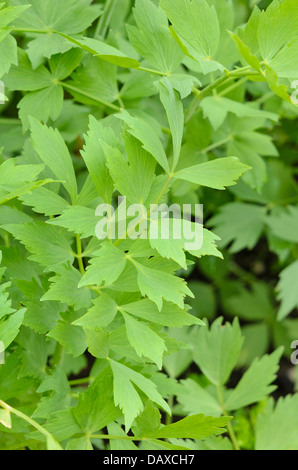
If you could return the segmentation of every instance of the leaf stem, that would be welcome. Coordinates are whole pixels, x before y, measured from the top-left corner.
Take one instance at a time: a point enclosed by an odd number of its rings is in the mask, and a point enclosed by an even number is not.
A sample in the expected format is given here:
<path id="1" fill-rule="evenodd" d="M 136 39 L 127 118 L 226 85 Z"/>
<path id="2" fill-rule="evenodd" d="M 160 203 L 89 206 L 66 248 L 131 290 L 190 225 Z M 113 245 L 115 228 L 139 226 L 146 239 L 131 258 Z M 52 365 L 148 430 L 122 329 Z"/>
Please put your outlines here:
<path id="1" fill-rule="evenodd" d="M 56 32 L 48 29 L 39 30 L 41 29 L 27 28 L 20 28 L 12 27 L 8 26 L 8 27 L 2 29 L 7 29 L 11 31 L 12 32 L 21 33 L 25 33 L 44 34 L 50 34 Z"/>
<path id="2" fill-rule="evenodd" d="M 168 406 L 169 404 L 170 409 L 173 409 L 174 403 L 174 396 L 173 395 L 169 396 L 169 397 L 167 401 L 168 401 Z M 167 413 L 166 415 L 165 422 L 166 425 L 170 425 L 172 422 L 172 415 L 171 415 Z"/>
<path id="3" fill-rule="evenodd" d="M 171 74 L 163 72 L 156 70 L 144 67 L 140 67 L 136 70 L 138 70 L 154 74 L 164 76 L 168 76 Z"/>
<path id="4" fill-rule="evenodd" d="M 78 262 L 80 272 L 83 276 L 85 273 L 85 269 L 82 257 L 82 252 L 83 254 L 82 248 L 82 244 L 81 239 L 79 234 L 76 234 L 76 240 L 77 252 L 77 256 L 76 258 Z"/>
<path id="5" fill-rule="evenodd" d="M 70 83 L 60 82 L 61 81 L 57 82 L 66 89 L 74 92 L 78 94 L 86 97 L 104 106 L 114 110 L 118 112 L 122 109 L 120 107 L 112 103 L 110 103 L 99 98 L 76 87 L 69 84 Z"/>
<path id="6" fill-rule="evenodd" d="M 227 143 L 230 142 L 231 138 L 231 136 L 229 136 L 209 146 L 204 149 L 201 150 L 201 153 L 208 153 L 217 148 L 222 146 Z"/>
<path id="7" fill-rule="evenodd" d="M 106 1 L 103 13 L 99 19 L 95 32 L 94 36 L 95 38 L 99 36 L 100 36 L 104 39 L 106 36 L 107 31 L 109 27 L 112 16 L 114 12 L 116 6 L 117 0 L 106 0 Z"/>
<path id="8" fill-rule="evenodd" d="M 235 450 L 238 451 L 240 451 L 240 449 L 234 430 L 230 422 L 228 423 L 227 424 L 227 430 Z M 220 404 L 223 416 L 227 417 L 229 416 L 226 411 L 225 409 L 224 402 L 221 385 L 219 384 L 217 385 L 217 389 L 219 404 Z"/>
<path id="9" fill-rule="evenodd" d="M 119 436 L 113 435 L 97 434 L 93 434 L 92 436 L 91 434 L 91 439 L 100 439 L 113 440 L 117 439 L 121 440 L 138 441 L 142 441 L 147 439 L 145 438 L 140 438 L 132 436 Z"/>
<path id="10" fill-rule="evenodd" d="M 215 90 L 221 86 L 228 83 L 234 79 L 240 78 L 244 76 L 246 77 L 250 75 L 255 75 L 258 73 L 253 71 L 250 66 L 245 66 L 247 67 L 238 68 L 232 71 L 225 70 L 224 74 L 213 82 L 201 90 L 195 87 L 192 90 L 195 95 L 194 99 L 190 105 L 186 117 L 185 122 L 189 121 L 195 112 L 199 104 L 198 100 L 200 100 L 212 93 L 214 89 Z"/>
<path id="11" fill-rule="evenodd" d="M 247 82 L 248 78 L 249 77 L 243 77 L 243 78 L 235 82 L 230 86 L 226 88 L 217 95 L 219 97 L 225 96 L 225 95 L 229 93 L 243 84 Z"/>
<path id="12" fill-rule="evenodd" d="M 21 121 L 19 119 L 11 118 L 0 118 L 0 126 L 1 124 L 8 125 L 19 125 L 19 126 L 21 125 Z"/>
<path id="13" fill-rule="evenodd" d="M 54 441 L 54 442 L 58 444 L 56 440 L 53 435 L 31 418 L 26 415 L 20 411 L 12 407 L 5 402 L 1 400 L 0 401 L 0 407 L 17 416 L 22 419 L 28 423 L 36 429 L 48 439 L 50 439 Z"/>
<path id="14" fill-rule="evenodd" d="M 95 379 L 93 377 L 89 376 L 89 377 L 78 379 L 68 381 L 69 385 L 72 386 L 82 385 L 90 383 Z"/>

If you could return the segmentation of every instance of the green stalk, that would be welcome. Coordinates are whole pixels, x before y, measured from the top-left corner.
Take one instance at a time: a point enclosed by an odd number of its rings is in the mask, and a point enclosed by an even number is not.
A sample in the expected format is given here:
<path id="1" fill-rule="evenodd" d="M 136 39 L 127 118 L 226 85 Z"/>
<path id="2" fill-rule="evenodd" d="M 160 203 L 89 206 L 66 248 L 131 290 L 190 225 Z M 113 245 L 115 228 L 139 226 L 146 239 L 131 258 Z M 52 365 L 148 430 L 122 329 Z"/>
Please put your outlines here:
<path id="1" fill-rule="evenodd" d="M 21 125 L 21 121 L 19 119 L 11 118 L 12 119 L 8 118 L 0 118 L 0 126 L 1 124 L 8 125 L 19 125 L 19 126 Z"/>
<path id="2" fill-rule="evenodd" d="M 227 430 L 235 450 L 238 451 L 240 451 L 240 447 L 238 443 L 237 438 L 235 434 L 234 430 L 230 422 L 227 425 Z M 226 417 L 228 417 L 229 416 L 226 411 L 225 409 L 222 391 L 221 385 L 219 383 L 217 386 L 218 398 L 221 408 L 223 416 Z"/>
<path id="3" fill-rule="evenodd" d="M 231 137 L 230 136 L 228 137 L 223 139 L 209 146 L 202 150 L 201 149 L 201 153 L 208 153 L 222 146 L 231 141 Z"/>
<path id="4" fill-rule="evenodd" d="M 257 73 L 256 71 L 252 71 L 251 66 L 239 68 L 232 71 L 225 71 L 223 75 L 207 86 L 202 90 L 200 90 L 195 87 L 193 88 L 193 92 L 195 96 L 187 112 L 185 122 L 188 122 L 191 118 L 199 105 L 199 100 L 200 100 L 209 95 L 215 90 L 224 85 L 235 79 L 244 77 L 248 77 L 250 75 L 256 75 Z"/>
<path id="5" fill-rule="evenodd" d="M 1 400 L 0 401 L 0 407 L 6 410 L 10 413 L 15 415 L 22 419 L 28 423 L 32 426 L 48 439 L 50 439 L 54 441 L 54 442 L 58 444 L 56 440 L 53 435 L 35 421 L 20 411 L 12 407 L 5 402 Z"/>
<path id="6" fill-rule="evenodd" d="M 83 254 L 82 248 L 82 244 L 81 240 L 80 235 L 77 234 L 76 237 L 77 255 L 76 257 L 78 261 L 79 269 L 82 275 L 86 274 L 85 273 L 85 269 L 83 261 L 82 252 Z"/>
<path id="7" fill-rule="evenodd" d="M 119 436 L 113 435 L 97 434 L 93 434 L 91 437 L 91 439 L 97 439 L 116 440 L 121 440 L 138 441 L 142 441 L 147 439 L 145 438 L 139 438 L 132 436 Z"/>
<path id="8" fill-rule="evenodd" d="M 22 28 L 10 27 L 10 26 L 2 29 L 7 29 L 13 32 L 20 33 L 24 33 L 43 34 L 49 34 L 55 32 L 47 29 L 41 30 L 42 29 L 26 28 Z"/>
<path id="9" fill-rule="evenodd" d="M 94 378 L 90 376 L 90 377 L 79 379 L 77 379 L 69 381 L 68 382 L 71 387 L 74 386 L 83 385 L 88 384 L 94 380 Z"/>
<path id="10" fill-rule="evenodd" d="M 110 24 L 110 22 L 116 6 L 117 0 L 106 0 L 106 1 L 103 13 L 99 19 L 95 32 L 94 36 L 95 38 L 99 36 L 103 39 L 106 37 L 106 34 Z"/>
<path id="11" fill-rule="evenodd" d="M 73 91 L 76 93 L 86 97 L 104 106 L 108 107 L 113 110 L 118 112 L 122 109 L 120 107 L 116 105 L 103 100 L 82 90 L 67 83 L 63 82 L 57 82 L 67 90 Z"/>

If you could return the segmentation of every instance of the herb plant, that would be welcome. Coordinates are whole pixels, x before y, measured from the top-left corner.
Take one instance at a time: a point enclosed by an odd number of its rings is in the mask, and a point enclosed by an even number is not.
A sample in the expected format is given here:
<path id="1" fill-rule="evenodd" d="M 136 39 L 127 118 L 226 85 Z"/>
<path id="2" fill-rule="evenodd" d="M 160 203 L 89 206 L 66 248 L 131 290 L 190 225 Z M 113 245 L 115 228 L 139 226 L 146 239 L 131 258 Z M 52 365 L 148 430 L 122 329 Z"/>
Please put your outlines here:
<path id="1" fill-rule="evenodd" d="M 0 449 L 5 450 L 180 450 L 298 450 L 298 381 L 290 361 L 292 343 L 298 339 L 297 310 L 298 304 L 298 262 L 297 109 L 298 0 L 249 1 L 223 0 L 41 0 L 2 0 L 0 7 L 0 98 L 0 207 L 0 337 L 3 360 L 0 369 Z M 96 228 L 105 215 L 96 211 L 103 203 L 119 212 L 118 197 L 125 197 L 128 205 L 141 204 L 146 208 L 145 220 L 150 219 L 152 204 L 204 205 L 203 246 L 188 250 L 185 239 L 125 236 L 140 227 L 140 221 L 133 222 L 104 241 L 96 235 Z M 277 376 L 281 360 L 283 374 Z M 198 222 L 192 212 L 192 225 Z"/>

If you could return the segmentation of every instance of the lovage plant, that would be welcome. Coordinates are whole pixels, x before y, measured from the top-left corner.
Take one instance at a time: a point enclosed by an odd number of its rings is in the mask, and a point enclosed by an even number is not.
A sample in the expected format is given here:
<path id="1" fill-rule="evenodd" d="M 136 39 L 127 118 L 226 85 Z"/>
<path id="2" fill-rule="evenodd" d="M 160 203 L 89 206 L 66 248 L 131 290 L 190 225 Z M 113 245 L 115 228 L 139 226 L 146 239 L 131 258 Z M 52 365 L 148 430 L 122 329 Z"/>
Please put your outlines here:
<path id="1" fill-rule="evenodd" d="M 36 0 L 4 0 L 0 5 L 0 237 L 0 449 L 5 450 L 167 450 L 298 449 L 298 407 L 291 344 L 298 339 L 297 296 L 298 263 L 297 109 L 298 0 L 249 1 L 235 0 Z M 280 360 L 284 374 L 276 382 Z M 285 376 L 289 387 L 281 386 Z"/>

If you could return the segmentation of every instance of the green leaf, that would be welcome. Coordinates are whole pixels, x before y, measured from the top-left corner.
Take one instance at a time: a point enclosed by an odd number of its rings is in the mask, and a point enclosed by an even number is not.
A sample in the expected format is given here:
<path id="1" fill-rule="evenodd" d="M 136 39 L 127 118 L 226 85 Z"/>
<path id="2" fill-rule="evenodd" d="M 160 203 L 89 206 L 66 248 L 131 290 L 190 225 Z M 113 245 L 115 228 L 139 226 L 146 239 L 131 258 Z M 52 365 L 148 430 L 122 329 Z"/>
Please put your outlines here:
<path id="1" fill-rule="evenodd" d="M 290 395 L 285 398 L 280 398 L 275 407 L 274 406 L 274 400 L 271 398 L 267 405 L 257 417 L 256 430 L 256 441 L 255 450 L 298 450 L 298 429 L 297 424 L 298 398 L 298 394 L 296 394 L 291 396 Z M 281 429 L 285 429 L 285 432 L 280 432 Z"/>
<path id="2" fill-rule="evenodd" d="M 178 396 L 178 401 L 182 406 L 184 412 L 190 415 L 202 413 L 206 415 L 210 415 L 215 417 L 219 417 L 222 415 L 222 411 L 220 405 L 211 393 L 208 392 L 208 389 L 201 387 L 198 383 L 191 379 L 187 379 L 182 382 L 183 388 Z"/>
<path id="3" fill-rule="evenodd" d="M 80 428 L 73 414 L 73 408 L 67 408 L 69 409 L 58 411 L 60 412 L 55 413 L 55 418 L 51 419 L 48 424 L 44 426 L 48 431 L 54 435 L 57 441 L 63 441 L 70 438 L 76 434 L 80 433 Z M 40 440 L 40 432 L 34 432 L 30 434 L 30 437 Z"/>
<path id="4" fill-rule="evenodd" d="M 176 73 L 177 74 L 172 74 L 168 78 L 174 89 L 179 92 L 180 96 L 182 100 L 189 96 L 192 92 L 193 89 L 195 85 L 199 87 L 203 86 L 202 85 L 200 81 L 195 77 L 191 75 L 186 74 Z"/>
<path id="5" fill-rule="evenodd" d="M 4 317 L 6 315 L 10 314 L 15 311 L 11 308 L 11 300 L 7 297 L 10 295 L 6 292 L 5 291 L 11 284 L 9 283 L 7 283 L 0 286 L 0 307 L 1 309 L 0 318 Z"/>
<path id="6" fill-rule="evenodd" d="M 288 93 L 288 87 L 280 82 L 278 79 L 278 75 L 276 73 L 271 67 L 266 64 L 265 66 L 265 70 L 264 74 L 270 88 L 276 95 L 280 97 L 284 100 L 290 102 L 291 102 L 291 99 Z"/>
<path id="7" fill-rule="evenodd" d="M 117 313 L 117 305 L 115 301 L 106 294 L 102 293 L 98 298 L 93 301 L 94 306 L 82 317 L 81 317 L 72 324 L 81 326 L 85 329 L 100 329 L 105 327 L 109 325 L 114 319 Z"/>
<path id="8" fill-rule="evenodd" d="M 170 219 L 167 217 L 159 219 L 151 218 L 150 220 L 149 241 L 152 248 L 156 249 L 162 257 L 176 261 L 183 269 L 187 269 L 186 259 L 184 251 L 187 241 L 182 232 L 187 227 L 189 227 L 192 234 L 196 233 L 195 230 L 191 230 L 193 224 L 189 223 L 189 225 L 186 220 L 181 221 L 180 219 Z M 197 231 L 201 234 L 202 232 L 202 226 L 201 225 Z M 152 233 L 154 229 L 156 233 Z"/>
<path id="9" fill-rule="evenodd" d="M 50 69 L 52 74 L 56 80 L 65 80 L 73 71 L 80 64 L 83 54 L 79 49 L 73 49 L 63 54 L 58 54 L 53 56 L 49 62 Z"/>
<path id="10" fill-rule="evenodd" d="M 50 118 L 54 121 L 58 118 L 62 110 L 64 93 L 61 85 L 55 85 L 32 93 L 28 93 L 18 104 L 19 112 L 19 116 L 22 121 L 24 130 L 30 129 L 30 120 L 29 116 L 31 116 L 38 120 L 46 123 Z"/>
<path id="11" fill-rule="evenodd" d="M 171 327 L 180 327 L 186 325 L 194 325 L 192 324 L 205 325 L 202 321 L 194 316 L 189 314 L 184 310 L 180 309 L 177 305 L 169 302 L 163 302 L 163 307 L 161 311 L 159 311 L 154 302 L 153 302 L 148 299 L 143 299 L 143 300 L 120 306 L 122 310 L 141 319 L 164 326 Z"/>
<path id="12" fill-rule="evenodd" d="M 127 27 L 130 42 L 141 56 L 142 56 L 157 70 L 164 73 L 166 75 L 177 69 L 184 55 L 171 35 L 168 28 L 168 21 L 166 16 L 162 10 L 151 1 L 143 0 L 136 0 L 133 12 L 137 27 L 129 25 Z"/>
<path id="13" fill-rule="evenodd" d="M 38 66 L 34 71 L 28 57 L 27 53 L 21 49 L 18 49 L 18 64 L 17 64 L 11 68 L 9 73 L 5 79 L 7 83 L 8 88 L 13 91 L 16 90 L 28 91 L 32 91 L 41 90 L 54 85 L 53 81 L 55 77 L 51 74 L 49 70 L 43 65 Z"/>
<path id="14" fill-rule="evenodd" d="M 44 57 L 51 59 L 52 55 L 65 52 L 71 48 L 64 38 L 54 33 L 56 31 L 70 35 L 80 33 L 90 26 L 100 13 L 100 7 L 97 5 L 90 5 L 92 0 L 78 0 L 74 3 L 73 0 L 64 0 L 63 7 L 65 10 L 63 15 L 61 15 L 61 4 L 60 0 L 31 0 L 31 6 L 19 19 L 14 22 L 14 26 L 22 29 L 25 28 L 42 30 L 45 34 L 40 34 L 29 42 L 28 51 L 30 59 L 34 68 L 41 64 Z M 10 0 L 11 5 L 19 5 L 26 2 L 23 0 Z"/>
<path id="15" fill-rule="evenodd" d="M 212 325 L 210 329 L 204 328 L 200 328 L 196 336 L 196 343 L 194 347 L 194 360 L 203 372 L 206 377 L 215 385 L 224 385 L 229 378 L 231 373 L 236 365 L 240 354 L 243 343 L 243 339 L 238 319 L 234 320 L 233 324 L 228 324 L 222 325 L 222 318 L 218 318 Z"/>
<path id="16" fill-rule="evenodd" d="M 1 165 L 0 182 L 0 190 L 13 191 L 25 185 L 25 183 L 32 183 L 45 167 L 42 164 L 16 165 L 16 159 L 8 159 Z"/>
<path id="17" fill-rule="evenodd" d="M 102 41 L 96 39 L 88 38 L 77 39 L 65 34 L 60 35 L 70 42 L 78 46 L 84 50 L 92 54 L 101 58 L 101 59 L 118 66 L 128 68 L 138 68 L 140 64 L 137 60 L 123 53 L 119 50 L 112 46 Z"/>
<path id="18" fill-rule="evenodd" d="M 12 302 L 9 298 L 9 293 L 4 291 L 11 286 L 11 282 L 7 282 L 7 283 L 0 285 L 0 318 L 1 318 L 14 312 L 15 310 L 11 308 L 12 304 Z M 5 271 L 5 268 L 1 268 L 0 271 L 0 281 L 2 276 Z M 0 264 L 2 260 L 2 253 L 0 250 Z"/>
<path id="19" fill-rule="evenodd" d="M 278 290 L 278 299 L 282 302 L 278 314 L 278 319 L 281 320 L 289 315 L 291 311 L 298 307 L 298 292 L 297 288 L 298 270 L 298 261 L 295 261 L 282 271 L 280 275 L 280 280 L 277 288 Z"/>
<path id="20" fill-rule="evenodd" d="M 162 144 L 156 131 L 149 122 L 147 122 L 143 119 L 133 116 L 123 109 L 118 117 L 122 120 L 129 126 L 129 133 L 139 140 L 142 144 L 144 149 L 151 154 L 166 172 L 169 173 L 170 169 L 166 154 Z"/>
<path id="21" fill-rule="evenodd" d="M 225 308 L 230 314 L 236 312 L 239 317 L 247 322 L 269 320 L 275 315 L 271 297 L 271 293 L 266 283 L 258 281 L 250 284 L 249 288 L 240 288 L 224 300 Z"/>
<path id="22" fill-rule="evenodd" d="M 216 235 L 210 231 L 204 228 L 203 229 L 203 244 L 201 248 L 197 250 L 189 250 L 189 253 L 194 256 L 198 258 L 200 258 L 204 256 L 214 256 L 219 258 L 223 258 L 223 257 L 222 253 L 218 250 L 215 243 L 221 239 Z"/>
<path id="23" fill-rule="evenodd" d="M 2 7 L 6 5 L 2 2 L 0 5 L 0 28 L 3 28 L 9 24 L 13 21 L 24 12 L 32 5 L 29 4 L 23 4 L 23 6 L 10 6 L 6 8 Z M 9 2 L 12 3 L 12 4 L 17 2 Z M 23 3 L 25 2 L 21 2 L 19 3 Z"/>
<path id="24" fill-rule="evenodd" d="M 125 253 L 110 243 L 104 242 L 100 250 L 94 253 L 94 257 L 90 260 L 90 266 L 88 266 L 85 274 L 79 284 L 80 287 L 94 284 L 100 286 L 104 280 L 106 285 L 111 285 L 117 280 L 125 268 L 127 259 Z"/>
<path id="25" fill-rule="evenodd" d="M 256 4 L 251 15 L 248 20 L 248 21 L 243 29 L 239 29 L 238 33 L 243 42 L 249 46 L 250 53 L 257 55 L 259 51 L 258 32 L 259 27 L 260 19 L 262 12 Z"/>
<path id="26" fill-rule="evenodd" d="M 37 262 L 48 269 L 59 265 L 68 261 L 72 264 L 74 259 L 71 248 L 68 241 L 62 234 L 60 229 L 53 226 L 47 225 L 41 222 L 31 222 L 33 223 L 21 224 L 4 225 L 3 228 L 12 234 L 16 239 L 20 240 L 22 244 L 26 246 L 27 250 L 33 254 L 28 258 Z"/>
<path id="27" fill-rule="evenodd" d="M 153 158 L 142 148 L 141 143 L 132 136 L 125 137 L 126 147 L 128 150 L 128 156 L 130 165 L 127 164 L 125 158 L 117 148 L 113 148 L 108 146 L 102 142 L 102 147 L 105 153 L 109 170 L 112 177 L 115 183 L 115 187 L 121 194 L 126 196 L 128 200 L 131 204 L 142 204 L 147 200 L 154 178 L 155 162 Z"/>
<path id="28" fill-rule="evenodd" d="M 75 203 L 77 196 L 77 184 L 74 170 L 71 158 L 68 150 L 58 130 L 46 127 L 46 126 L 39 123 L 36 119 L 30 118 L 31 125 L 32 141 L 35 149 L 43 162 L 50 168 L 57 178 L 61 181 L 68 193 L 73 203 Z"/>
<path id="29" fill-rule="evenodd" d="M 95 228 L 98 221 L 95 215 L 95 211 L 89 208 L 80 206 L 68 206 L 64 211 L 61 216 L 50 220 L 46 222 L 49 224 L 54 225 L 66 228 L 71 232 L 76 234 L 80 234 L 81 238 L 87 238 L 91 236 L 95 236 Z"/>
<path id="30" fill-rule="evenodd" d="M 236 253 L 246 248 L 253 249 L 260 238 L 265 227 L 266 210 L 263 207 L 252 204 L 234 202 L 223 206 L 222 206 L 219 214 L 214 216 L 208 223 L 220 238 L 221 239 L 220 246 L 224 247 L 233 242 L 230 248 L 230 253 Z"/>
<path id="31" fill-rule="evenodd" d="M 168 120 L 170 127 L 172 136 L 173 144 L 173 167 L 175 168 L 179 160 L 183 135 L 184 127 L 184 115 L 182 102 L 180 100 L 177 92 L 175 92 L 172 86 L 170 81 L 166 78 L 159 81 L 160 98 L 163 105 L 166 111 Z"/>
<path id="32" fill-rule="evenodd" d="M 259 154 L 260 148 L 256 151 L 251 143 L 253 139 L 249 138 L 248 139 L 242 134 L 235 136 L 235 138 L 229 142 L 227 148 L 227 152 L 230 154 L 236 155 L 242 163 L 251 167 L 251 171 L 244 173 L 242 180 L 251 187 L 255 189 L 260 192 L 266 181 L 267 177 L 267 171 L 266 164 Z"/>
<path id="33" fill-rule="evenodd" d="M 23 321 L 26 309 L 20 309 L 20 310 L 10 315 L 5 321 L 0 324 L 0 339 L 4 344 L 5 349 L 11 344 L 18 334 Z"/>
<path id="34" fill-rule="evenodd" d="M 131 176 L 134 182 L 133 184 L 136 194 L 141 195 L 136 199 L 142 203 L 146 202 L 151 191 L 154 181 L 154 175 L 156 163 L 152 157 L 143 147 L 141 142 L 128 133 L 123 134 L 124 143 L 127 156 L 131 170 Z"/>
<path id="35" fill-rule="evenodd" d="M 149 327 L 145 324 L 135 319 L 130 315 L 126 313 L 122 312 L 125 322 L 127 336 L 130 343 L 140 357 L 145 357 L 150 359 L 157 364 L 160 370 L 162 367 L 162 361 L 164 353 L 167 349 L 164 342 L 162 338 L 157 334 Z"/>
<path id="36" fill-rule="evenodd" d="M 17 52 L 17 44 L 15 39 L 10 35 L 8 35 L 5 39 L 0 42 L 0 78 L 2 78 L 5 74 L 9 72 L 11 65 L 17 65 L 18 61 Z"/>
<path id="37" fill-rule="evenodd" d="M 292 79 L 290 78 L 296 77 L 296 72 L 294 64 L 298 51 L 298 40 L 297 35 L 295 38 L 289 41 L 283 49 L 281 49 L 271 61 L 270 64 L 272 68 L 275 72 L 280 78 L 287 78 Z"/>
<path id="38" fill-rule="evenodd" d="M 87 341 L 86 336 L 82 328 L 78 326 L 72 324 L 68 321 L 64 320 L 60 320 L 57 324 L 47 335 L 49 337 L 54 339 L 64 347 L 67 353 L 72 355 L 74 357 L 78 357 L 84 353 L 87 347 Z"/>
<path id="39" fill-rule="evenodd" d="M 79 451 L 77 450 L 86 451 L 92 451 L 93 449 L 90 439 L 86 436 L 83 437 L 74 439 L 71 439 L 67 444 L 65 450 L 72 450 Z"/>
<path id="40" fill-rule="evenodd" d="M 213 60 L 218 48 L 220 37 L 220 27 L 216 11 L 214 6 L 209 6 L 205 0 L 162 0 L 160 3 L 161 8 L 164 10 L 171 22 L 174 32 L 174 36 L 182 48 L 182 50 L 192 58 L 198 61 L 201 66 L 204 74 L 219 69 L 223 70 L 222 66 Z"/>
<path id="41" fill-rule="evenodd" d="M 250 169 L 249 167 L 239 162 L 238 158 L 232 157 L 227 157 L 225 158 L 218 159 L 186 168 L 175 173 L 175 178 L 184 180 L 196 184 L 222 190 L 229 186 L 235 185 L 237 181 L 242 174 Z"/>
<path id="42" fill-rule="evenodd" d="M 79 271 L 72 266 L 67 265 L 55 268 L 57 275 L 51 278 L 50 277 L 51 284 L 50 288 L 41 299 L 41 301 L 58 301 L 74 307 L 76 311 L 82 308 L 88 308 L 91 302 L 91 297 L 90 290 L 85 288 L 78 289 L 78 285 L 82 277 Z"/>
<path id="43" fill-rule="evenodd" d="M 250 367 L 245 373 L 236 387 L 229 396 L 225 404 L 225 408 L 228 410 L 236 410 L 258 402 L 262 401 L 278 387 L 270 384 L 275 381 L 280 359 L 283 352 L 283 348 L 280 348 L 272 354 L 255 360 Z"/>
<path id="44" fill-rule="evenodd" d="M 87 338 L 88 346 L 88 350 L 92 356 L 101 359 L 107 359 L 109 352 L 109 335 L 103 330 L 96 330 L 84 329 Z"/>
<path id="45" fill-rule="evenodd" d="M 33 183 L 28 183 L 18 188 L 8 192 L 5 190 L 10 188 L 8 187 L 10 186 L 2 185 L 2 189 L 1 194 L 3 198 L 3 199 L 0 200 L 0 205 L 6 204 L 8 202 L 16 198 L 20 198 L 28 194 L 33 190 L 37 188 L 39 188 L 46 184 L 48 184 L 54 182 L 53 180 L 47 179 L 48 180 L 37 181 Z M 12 186 L 9 187 L 12 189 Z"/>
<path id="46" fill-rule="evenodd" d="M 298 6 L 295 0 L 286 0 L 282 2 L 276 0 L 271 3 L 267 9 L 260 17 L 258 33 L 258 40 L 262 57 L 268 61 L 272 59 L 288 41 L 292 39 L 297 35 L 298 21 Z"/>
<path id="47" fill-rule="evenodd" d="M 41 398 L 33 415 L 33 418 L 43 418 L 47 419 L 51 417 L 53 413 L 54 413 L 71 405 L 71 389 L 68 383 L 67 377 L 63 369 L 57 366 L 52 374 L 47 376 L 42 382 L 37 391 L 39 393 L 50 392 Z"/>
<path id="48" fill-rule="evenodd" d="M 117 140 L 115 135 L 111 129 L 105 127 L 92 116 L 90 116 L 89 127 L 89 132 L 84 136 L 85 144 L 82 152 L 81 153 L 89 172 L 93 182 L 100 196 L 106 203 L 110 203 L 114 188 L 113 182 L 108 170 L 105 157 L 100 141 L 103 141 L 112 147 L 117 145 Z"/>
<path id="49" fill-rule="evenodd" d="M 240 53 L 248 64 L 255 69 L 255 70 L 260 71 L 261 67 L 260 61 L 258 59 L 254 54 L 252 54 L 250 49 L 242 40 L 236 33 L 233 33 L 229 32 L 231 37 L 235 43 Z M 256 9 L 255 9 L 254 11 L 260 11 Z"/>
<path id="50" fill-rule="evenodd" d="M 188 288 L 184 280 L 166 272 L 159 271 L 148 267 L 134 261 L 134 264 L 138 273 L 138 284 L 142 295 L 147 296 L 155 303 L 161 312 L 163 304 L 163 299 L 167 301 L 172 302 L 177 305 L 183 310 L 184 304 L 185 295 L 194 296 Z"/>
<path id="51" fill-rule="evenodd" d="M 117 436 L 121 437 L 118 439 L 114 439 L 110 440 L 110 450 L 121 450 L 119 451 L 135 450 L 133 451 L 139 450 L 137 446 L 131 441 L 130 440 L 126 440 L 127 435 L 119 424 L 115 423 L 111 423 L 108 425 L 108 429 L 109 435 Z"/>
<path id="52" fill-rule="evenodd" d="M 217 418 L 207 417 L 202 414 L 194 415 L 183 419 L 175 423 L 163 427 L 158 431 L 152 433 L 147 437 L 164 438 L 187 438 L 201 440 L 205 439 L 212 435 L 219 435 L 225 433 L 226 431 L 225 427 L 232 418 L 228 417 L 222 418 Z"/>
<path id="53" fill-rule="evenodd" d="M 126 431 L 128 431 L 133 421 L 141 412 L 145 408 L 134 385 L 136 385 L 144 394 L 168 413 L 171 413 L 169 406 L 167 404 L 162 398 L 153 382 L 134 370 L 120 363 L 110 359 L 110 364 L 113 372 L 114 380 L 114 398 L 116 406 L 119 405 L 123 411 L 125 418 L 125 423 Z"/>
<path id="54" fill-rule="evenodd" d="M 286 210 L 283 210 L 276 214 L 272 214 L 265 219 L 266 223 L 270 228 L 274 235 L 284 240 L 294 243 L 298 243 L 298 207 L 293 206 L 289 206 Z"/>
<path id="55" fill-rule="evenodd" d="M 119 92 L 117 82 L 117 67 L 97 57 L 88 55 L 84 57 L 81 65 L 71 76 L 72 81 L 67 81 L 64 85 L 65 87 L 74 98 L 81 103 L 98 106 L 101 101 L 103 105 L 106 104 L 112 103 L 118 98 Z"/>
<path id="56" fill-rule="evenodd" d="M 88 388 L 86 392 L 79 394 L 79 401 L 77 405 L 73 410 L 74 417 L 83 432 L 91 434 L 103 428 L 120 417 L 121 413 L 119 409 L 114 404 L 112 390 L 112 377 L 111 373 L 108 373 L 106 368 L 95 380 Z"/>
<path id="57" fill-rule="evenodd" d="M 161 416 L 159 411 L 149 399 L 141 415 L 136 418 L 136 424 L 133 429 L 134 435 L 140 437 L 148 435 L 153 433 L 160 428 Z"/>
<path id="58" fill-rule="evenodd" d="M 35 278 L 30 281 L 20 280 L 17 284 L 24 296 L 22 303 L 27 308 L 24 318 L 23 324 L 38 333 L 45 334 L 55 327 L 56 323 L 60 318 L 61 305 L 57 302 L 53 301 L 46 302 L 40 302 L 41 298 L 44 294 L 44 285 L 40 285 Z"/>
<path id="59" fill-rule="evenodd" d="M 247 117 L 251 117 L 269 119 L 277 122 L 278 118 L 278 115 L 270 112 L 263 111 L 248 105 L 249 104 L 240 103 L 224 97 L 207 97 L 202 100 L 201 106 L 203 110 L 204 116 L 208 118 L 214 129 L 217 130 L 223 123 L 226 118 L 228 113 L 235 114 L 238 118 Z"/>
<path id="60" fill-rule="evenodd" d="M 43 214 L 47 216 L 54 216 L 62 214 L 68 205 L 67 201 L 60 196 L 54 192 L 44 187 L 38 187 L 28 193 L 22 195 L 18 198 L 23 202 L 24 205 L 32 207 L 32 210 L 38 213 Z"/>

